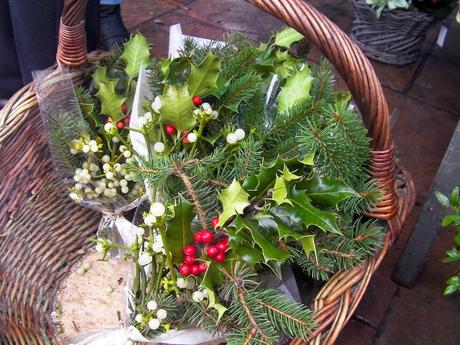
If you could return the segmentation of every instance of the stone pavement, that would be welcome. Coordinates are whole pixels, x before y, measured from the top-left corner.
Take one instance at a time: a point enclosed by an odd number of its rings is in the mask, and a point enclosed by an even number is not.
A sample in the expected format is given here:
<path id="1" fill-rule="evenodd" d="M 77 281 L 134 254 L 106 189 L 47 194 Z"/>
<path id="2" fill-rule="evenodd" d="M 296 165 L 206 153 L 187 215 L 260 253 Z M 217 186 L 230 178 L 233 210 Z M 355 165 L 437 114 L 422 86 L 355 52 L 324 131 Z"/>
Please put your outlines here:
<path id="1" fill-rule="evenodd" d="M 414 289 L 409 289 L 399 286 L 391 280 L 391 275 L 397 263 L 401 252 L 412 230 L 456 125 L 460 115 L 460 26 L 452 23 L 444 48 L 435 47 L 435 42 L 439 28 L 432 28 L 424 45 L 422 57 L 414 64 L 402 67 L 398 67 L 372 62 L 383 86 L 391 110 L 398 114 L 394 130 L 394 139 L 398 146 L 398 156 L 401 165 L 409 169 L 413 176 L 417 190 L 417 202 L 414 210 L 407 220 L 400 237 L 373 278 L 369 288 L 355 315 L 338 340 L 336 345 L 460 345 L 460 296 L 444 297 L 442 292 L 446 278 L 455 271 L 455 267 L 439 263 L 445 252 L 451 246 L 453 234 L 451 230 L 441 230 L 426 265 Z M 241 0 L 124 0 L 123 15 L 129 30 L 142 32 L 153 45 L 152 51 L 155 56 L 164 57 L 167 53 L 169 25 L 181 23 L 185 34 L 218 39 L 228 30 L 243 32 L 255 41 L 267 39 L 271 32 L 282 26 L 281 22 L 265 14 Z M 350 0 L 312 0 L 311 2 L 345 31 L 349 32 L 353 18 L 353 12 Z M 314 49 L 310 55 L 316 60 L 320 55 Z"/>

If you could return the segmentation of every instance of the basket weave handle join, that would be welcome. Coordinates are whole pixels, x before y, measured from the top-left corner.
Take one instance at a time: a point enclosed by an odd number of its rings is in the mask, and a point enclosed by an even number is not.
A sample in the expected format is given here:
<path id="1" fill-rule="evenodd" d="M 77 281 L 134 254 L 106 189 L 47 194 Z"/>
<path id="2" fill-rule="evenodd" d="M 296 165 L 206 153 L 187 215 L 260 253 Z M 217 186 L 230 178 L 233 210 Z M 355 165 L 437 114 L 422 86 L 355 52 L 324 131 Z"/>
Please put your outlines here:
<path id="1" fill-rule="evenodd" d="M 312 6 L 301 0 L 245 0 L 259 8 L 283 21 L 312 41 L 335 67 L 347 84 L 362 115 L 366 126 L 372 138 L 373 149 L 371 155 L 371 169 L 373 177 L 378 181 L 384 192 L 381 200 L 369 216 L 380 219 L 388 220 L 393 218 L 397 211 L 397 201 L 394 189 L 394 166 L 393 145 L 390 129 L 390 120 L 388 108 L 380 83 L 370 63 L 361 51 L 349 38 L 343 31 Z M 86 42 L 83 21 L 84 11 L 87 0 L 65 0 L 62 18 L 57 57 L 58 63 L 71 67 L 77 67 L 86 64 Z"/>

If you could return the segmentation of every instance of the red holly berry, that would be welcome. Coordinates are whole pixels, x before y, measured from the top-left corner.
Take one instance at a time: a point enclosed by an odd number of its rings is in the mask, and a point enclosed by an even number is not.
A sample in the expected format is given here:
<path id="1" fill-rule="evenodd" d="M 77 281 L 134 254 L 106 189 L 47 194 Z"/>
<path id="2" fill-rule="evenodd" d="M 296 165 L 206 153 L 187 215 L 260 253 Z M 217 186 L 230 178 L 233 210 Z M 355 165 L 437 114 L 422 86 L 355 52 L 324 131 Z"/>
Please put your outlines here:
<path id="1" fill-rule="evenodd" d="M 187 256 L 195 256 L 196 252 L 196 247 L 192 245 L 188 245 L 183 248 L 183 253 Z"/>
<path id="2" fill-rule="evenodd" d="M 167 124 L 165 128 L 165 130 L 166 134 L 171 136 L 175 134 L 176 133 L 176 129 L 174 125 L 170 124 Z"/>
<path id="3" fill-rule="evenodd" d="M 208 268 L 206 263 L 205 262 L 201 262 L 201 264 L 200 262 L 198 266 L 199 268 L 201 273 L 205 273 L 207 271 L 207 267 Z"/>
<path id="4" fill-rule="evenodd" d="M 179 269 L 180 273 L 184 276 L 186 276 L 190 275 L 191 271 L 191 266 L 187 264 L 184 264 L 180 265 Z"/>
<path id="5" fill-rule="evenodd" d="M 217 254 L 214 258 L 215 261 L 219 263 L 223 262 L 224 260 L 225 262 L 225 255 L 224 253 L 221 253 Z"/>
<path id="6" fill-rule="evenodd" d="M 200 271 L 199 265 L 194 265 L 192 266 L 191 267 L 191 273 L 196 276 L 200 274 L 201 273 L 201 269 Z"/>
<path id="7" fill-rule="evenodd" d="M 127 103 L 123 103 L 121 106 L 121 109 L 122 113 L 126 114 L 128 110 L 128 108 L 126 104 Z"/>
<path id="8" fill-rule="evenodd" d="M 127 126 L 129 125 L 130 121 L 130 116 L 126 117 L 123 121 L 124 125 Z"/>
<path id="9" fill-rule="evenodd" d="M 219 217 L 215 217 L 211 219 L 211 226 L 214 228 L 216 228 L 218 223 L 219 223 Z"/>
<path id="10" fill-rule="evenodd" d="M 202 98 L 199 96 L 194 96 L 192 99 L 192 101 L 196 107 L 200 106 L 203 102 Z"/>
<path id="11" fill-rule="evenodd" d="M 116 126 L 117 126 L 118 129 L 123 129 L 124 128 L 124 124 L 123 121 L 119 121 Z"/>
<path id="12" fill-rule="evenodd" d="M 198 232 L 194 234 L 194 241 L 197 243 L 201 243 L 202 241 L 202 236 L 201 238 L 202 234 L 201 231 L 198 231 Z"/>
<path id="13" fill-rule="evenodd" d="M 206 254 L 211 257 L 214 257 L 219 254 L 219 250 L 214 246 L 208 246 L 206 250 Z"/>
<path id="14" fill-rule="evenodd" d="M 216 245 L 216 247 L 220 252 L 224 253 L 228 248 L 228 242 L 223 241 L 219 241 Z"/>
<path id="15" fill-rule="evenodd" d="M 201 229 L 201 241 L 204 243 L 210 243 L 212 242 L 214 238 L 214 234 L 208 230 L 207 229 L 203 229 L 202 231 Z"/>
<path id="16" fill-rule="evenodd" d="M 191 265 L 195 263 L 196 259 L 196 257 L 194 256 L 185 256 L 185 259 L 184 260 L 185 264 Z"/>
<path id="17" fill-rule="evenodd" d="M 223 235 L 220 239 L 221 242 L 224 242 L 228 244 L 229 240 L 229 237 L 227 235 Z"/>
<path id="18" fill-rule="evenodd" d="M 183 130 L 180 134 L 183 139 L 182 138 L 183 143 L 189 143 L 188 137 L 188 133 L 190 132 Z"/>

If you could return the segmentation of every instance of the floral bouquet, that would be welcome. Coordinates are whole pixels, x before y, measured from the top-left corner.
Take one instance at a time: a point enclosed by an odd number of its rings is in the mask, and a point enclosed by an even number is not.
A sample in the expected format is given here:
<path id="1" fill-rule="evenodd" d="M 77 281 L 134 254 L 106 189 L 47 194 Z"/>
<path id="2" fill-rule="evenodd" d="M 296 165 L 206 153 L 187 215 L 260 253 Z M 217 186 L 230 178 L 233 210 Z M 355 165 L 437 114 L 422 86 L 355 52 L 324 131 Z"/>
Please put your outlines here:
<path id="1" fill-rule="evenodd" d="M 115 201 L 120 191 L 142 190 L 136 184 L 145 185 L 147 204 L 131 241 L 118 242 L 102 237 L 95 241 L 104 255 L 112 248 L 122 249 L 134 268 L 133 282 L 129 287 L 130 313 L 122 336 L 119 330 L 98 343 L 87 341 L 80 344 L 126 344 L 130 341 L 175 344 L 204 344 L 209 342 L 235 344 L 277 344 L 283 336 L 307 339 L 316 328 L 312 312 L 304 305 L 261 282 L 267 271 L 282 280 L 283 268 L 292 265 L 301 269 L 304 281 L 325 282 L 335 273 L 358 265 L 381 246 L 384 231 L 375 223 L 362 217 L 379 200 L 380 192 L 368 173 L 369 148 L 370 140 L 353 107 L 349 107 L 350 95 L 335 91 L 332 69 L 324 60 L 311 67 L 295 52 L 295 44 L 304 38 L 292 29 L 286 29 L 272 36 L 269 42 L 255 46 L 243 36 L 235 35 L 226 36 L 225 43 L 211 43 L 201 46 L 187 39 L 178 57 L 158 61 L 150 58 L 148 44 L 141 35 L 136 35 L 108 60 L 97 64 L 91 77 L 92 85 L 76 89 L 79 107 L 88 126 L 97 135 L 86 142 L 72 141 L 62 146 L 72 154 L 108 150 L 98 161 L 102 179 L 118 182 L 105 197 Z M 85 173 L 76 183 L 84 184 L 83 188 L 70 187 L 72 198 L 85 200 L 98 185 L 89 188 L 92 160 L 87 162 L 90 178 Z M 131 90 L 136 84 L 136 91 L 132 99 L 122 90 Z"/>

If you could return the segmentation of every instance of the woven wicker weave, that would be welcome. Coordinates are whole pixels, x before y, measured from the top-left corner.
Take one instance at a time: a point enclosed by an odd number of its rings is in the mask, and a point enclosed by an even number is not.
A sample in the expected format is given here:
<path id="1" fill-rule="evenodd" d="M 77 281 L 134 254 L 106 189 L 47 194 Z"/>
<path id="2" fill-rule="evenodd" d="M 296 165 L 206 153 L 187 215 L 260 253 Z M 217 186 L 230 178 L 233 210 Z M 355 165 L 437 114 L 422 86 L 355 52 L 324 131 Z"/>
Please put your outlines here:
<path id="1" fill-rule="evenodd" d="M 352 26 L 352 32 L 351 37 L 363 51 L 365 55 L 375 60 L 394 65 L 403 65 L 412 63 L 416 61 L 420 54 L 421 47 L 425 39 L 427 31 L 434 22 L 434 18 L 430 14 L 418 11 L 396 10 L 390 10 L 386 8 L 382 11 L 381 16 L 378 18 L 374 9 L 367 4 L 365 0 L 353 0 L 356 16 Z"/>
<path id="2" fill-rule="evenodd" d="M 51 160 L 41 128 L 33 85 L 28 85 L 17 93 L 0 113 L 0 172 L 2 177 L 0 199 L 0 343 L 10 345 L 48 344 L 53 335 L 49 318 L 56 291 L 72 265 L 84 252 L 88 244 L 87 239 L 95 233 L 99 219 L 98 214 L 75 205 L 67 196 L 51 166 Z M 372 138 L 372 172 L 385 191 L 383 199 L 370 216 L 388 221 L 388 231 L 384 247 L 379 254 L 353 270 L 338 273 L 325 285 L 315 299 L 312 306 L 320 326 L 308 343 L 317 345 L 334 343 L 339 333 L 354 312 L 368 285 L 370 278 L 401 229 L 401 224 L 414 202 L 414 189 L 409 175 L 401 171 L 394 173 L 393 145 L 390 130 L 388 108 L 379 82 L 369 62 L 355 44 L 336 26 L 311 6 L 300 0 L 248 0 L 253 4 L 284 21 L 308 37 L 335 66 L 348 85 L 364 117 L 366 125 Z M 85 0 L 66 0 L 62 20 L 57 57 L 58 63 L 73 67 L 84 67 L 86 62 L 85 39 L 81 23 Z M 307 344 L 300 340 L 292 340 L 292 345 Z M 76 68 L 75 77 L 79 74 Z"/>

